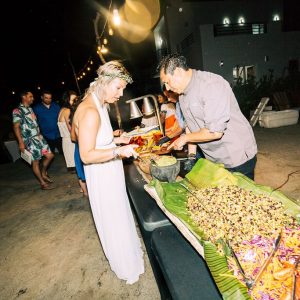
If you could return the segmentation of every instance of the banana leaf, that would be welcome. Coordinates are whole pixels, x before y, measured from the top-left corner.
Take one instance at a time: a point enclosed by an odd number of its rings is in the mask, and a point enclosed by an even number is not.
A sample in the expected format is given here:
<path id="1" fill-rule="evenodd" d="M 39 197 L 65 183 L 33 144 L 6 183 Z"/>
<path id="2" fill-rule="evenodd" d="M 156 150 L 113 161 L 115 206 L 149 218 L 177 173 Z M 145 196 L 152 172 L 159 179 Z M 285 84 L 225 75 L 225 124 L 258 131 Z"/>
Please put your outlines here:
<path id="1" fill-rule="evenodd" d="M 205 159 L 201 158 L 197 162 L 193 168 L 186 176 L 186 177 L 195 187 L 202 188 L 217 186 L 222 185 L 237 185 L 238 180 L 233 174 L 225 169 L 222 164 L 216 164 Z"/>
<path id="2" fill-rule="evenodd" d="M 239 281 L 228 268 L 226 257 L 219 254 L 216 245 L 212 244 L 205 236 L 205 232 L 195 225 L 190 217 L 186 207 L 187 199 L 187 190 L 180 184 L 189 185 L 191 182 L 195 187 L 200 188 L 211 187 L 221 185 L 237 185 L 247 190 L 253 191 L 254 193 L 267 195 L 283 203 L 286 209 L 286 212 L 295 217 L 299 222 L 300 211 L 300 207 L 292 200 L 279 191 L 275 191 L 270 187 L 259 185 L 244 175 L 239 173 L 232 173 L 226 170 L 222 165 L 213 163 L 205 159 L 199 159 L 197 163 L 181 182 L 169 183 L 161 182 L 156 179 L 152 180 L 151 185 L 153 185 L 158 195 L 166 209 L 180 219 L 194 235 L 198 239 L 204 250 L 205 259 L 207 264 L 219 290 L 222 295 L 223 299 L 251 299 L 248 293 L 246 286 Z"/>

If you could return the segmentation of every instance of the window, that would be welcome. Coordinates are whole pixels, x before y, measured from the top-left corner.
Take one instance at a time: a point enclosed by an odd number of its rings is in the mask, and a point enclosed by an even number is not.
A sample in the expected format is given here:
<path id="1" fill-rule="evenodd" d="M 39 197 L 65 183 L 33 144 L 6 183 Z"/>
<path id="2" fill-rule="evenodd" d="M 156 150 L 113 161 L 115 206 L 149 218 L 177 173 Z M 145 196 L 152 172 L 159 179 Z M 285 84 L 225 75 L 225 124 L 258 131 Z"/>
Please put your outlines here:
<path id="1" fill-rule="evenodd" d="M 264 24 L 252 24 L 252 34 L 261 34 L 265 33 L 265 31 Z"/>
<path id="2" fill-rule="evenodd" d="M 256 76 L 256 72 L 255 67 L 254 65 L 246 66 L 238 66 L 237 64 L 237 66 L 233 68 L 233 78 L 236 82 L 239 78 L 244 84 L 248 80 L 255 77 Z"/>
<path id="3" fill-rule="evenodd" d="M 267 25 L 263 23 L 237 23 L 233 24 L 231 23 L 229 24 L 220 24 L 214 25 L 214 36 L 236 35 L 243 34 L 263 34 L 267 32 Z"/>

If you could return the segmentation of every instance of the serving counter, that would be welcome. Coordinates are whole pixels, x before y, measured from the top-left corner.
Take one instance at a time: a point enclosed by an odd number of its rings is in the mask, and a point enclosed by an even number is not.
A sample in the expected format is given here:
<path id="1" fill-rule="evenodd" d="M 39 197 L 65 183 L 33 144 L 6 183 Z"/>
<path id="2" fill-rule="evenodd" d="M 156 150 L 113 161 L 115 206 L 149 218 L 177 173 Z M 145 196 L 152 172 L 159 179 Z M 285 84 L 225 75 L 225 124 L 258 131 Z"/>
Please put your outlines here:
<path id="1" fill-rule="evenodd" d="M 182 300 L 186 299 L 213 300 L 222 299 L 208 268 L 204 260 L 162 211 L 153 198 L 144 190 L 144 186 L 147 182 L 138 170 L 136 165 L 131 161 L 124 161 L 124 167 L 127 190 L 131 205 L 140 228 L 140 229 L 148 255 L 162 299 L 175 299 Z"/>

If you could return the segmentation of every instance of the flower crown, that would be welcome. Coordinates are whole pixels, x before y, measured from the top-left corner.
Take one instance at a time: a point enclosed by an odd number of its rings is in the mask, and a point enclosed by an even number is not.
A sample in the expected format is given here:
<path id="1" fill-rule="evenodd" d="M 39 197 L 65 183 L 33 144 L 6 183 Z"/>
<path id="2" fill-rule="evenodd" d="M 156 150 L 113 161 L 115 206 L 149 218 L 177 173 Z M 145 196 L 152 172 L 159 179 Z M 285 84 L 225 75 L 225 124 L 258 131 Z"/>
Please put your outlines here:
<path id="1" fill-rule="evenodd" d="M 112 79 L 118 78 L 122 79 L 128 83 L 130 83 L 130 85 L 133 81 L 132 77 L 128 74 L 117 74 L 119 75 L 109 73 L 106 73 L 102 75 L 105 76 L 106 76 Z"/>

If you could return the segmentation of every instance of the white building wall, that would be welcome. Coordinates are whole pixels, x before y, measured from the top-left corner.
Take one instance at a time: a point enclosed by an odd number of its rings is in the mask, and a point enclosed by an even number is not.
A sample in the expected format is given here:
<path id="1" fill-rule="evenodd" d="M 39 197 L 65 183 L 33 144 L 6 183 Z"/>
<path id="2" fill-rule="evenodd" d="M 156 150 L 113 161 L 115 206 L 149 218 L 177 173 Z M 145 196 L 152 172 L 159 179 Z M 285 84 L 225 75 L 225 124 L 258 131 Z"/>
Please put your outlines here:
<path id="1" fill-rule="evenodd" d="M 220 74 L 230 82 L 233 82 L 233 69 L 236 65 L 243 66 L 254 65 L 256 70 L 256 77 L 258 79 L 267 74 L 269 69 L 274 70 L 275 77 L 280 77 L 288 66 L 289 60 L 295 59 L 299 60 L 300 52 L 300 32 L 281 32 L 281 22 L 272 22 L 267 24 L 267 33 L 258 35 L 238 35 L 214 37 L 213 30 L 213 25 L 200 25 L 199 27 L 202 43 L 202 56 L 203 62 L 202 69 L 208 71 Z M 221 59 L 224 63 L 222 67 L 218 66 Z M 268 56 L 268 61 L 265 61 L 265 56 Z M 190 56 L 189 61 L 195 59 Z"/>

